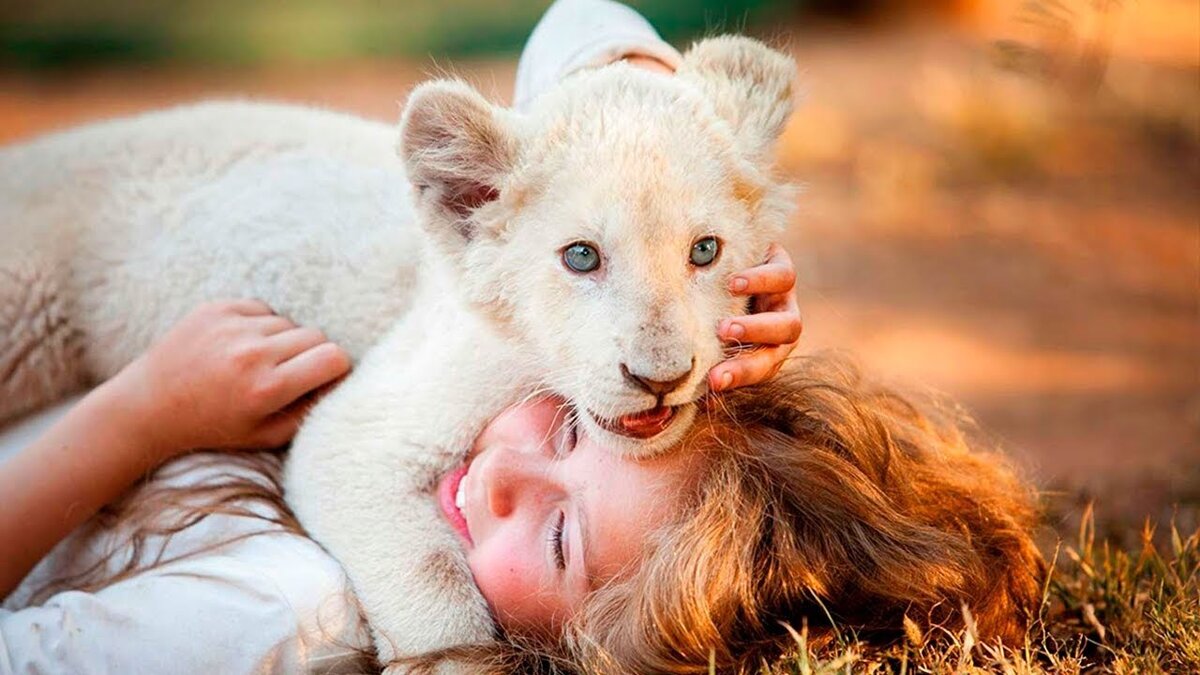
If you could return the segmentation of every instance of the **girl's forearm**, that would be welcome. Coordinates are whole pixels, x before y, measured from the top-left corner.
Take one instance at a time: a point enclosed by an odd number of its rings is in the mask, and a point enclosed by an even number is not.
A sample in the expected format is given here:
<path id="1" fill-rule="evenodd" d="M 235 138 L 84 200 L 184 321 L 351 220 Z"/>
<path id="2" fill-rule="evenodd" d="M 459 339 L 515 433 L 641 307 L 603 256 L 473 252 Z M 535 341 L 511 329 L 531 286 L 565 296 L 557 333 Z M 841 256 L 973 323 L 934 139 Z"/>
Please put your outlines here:
<path id="1" fill-rule="evenodd" d="M 8 595 L 33 566 L 70 532 L 166 459 L 192 449 L 276 448 L 289 442 L 304 412 L 304 397 L 343 376 L 350 367 L 349 357 L 321 333 L 300 328 L 255 299 L 208 302 L 189 313 L 143 355 L 85 397 L 36 442 L 0 466 L 0 598 Z"/>
<path id="2" fill-rule="evenodd" d="M 655 62 L 666 72 L 671 72 L 679 65 L 680 55 L 676 50 L 660 38 L 652 26 L 632 8 L 611 0 L 557 0 L 548 9 L 531 34 L 520 56 L 514 93 L 514 109 L 523 110 L 539 95 L 553 87 L 565 76 L 582 68 L 594 67 L 632 56 Z"/>
<path id="3" fill-rule="evenodd" d="M 34 443 L 0 466 L 0 493 L 3 505 L 0 511 L 0 598 L 7 596 L 28 573 L 59 541 L 160 463 L 168 454 L 153 437 L 149 421 L 120 394 L 113 380 L 92 391 Z"/>

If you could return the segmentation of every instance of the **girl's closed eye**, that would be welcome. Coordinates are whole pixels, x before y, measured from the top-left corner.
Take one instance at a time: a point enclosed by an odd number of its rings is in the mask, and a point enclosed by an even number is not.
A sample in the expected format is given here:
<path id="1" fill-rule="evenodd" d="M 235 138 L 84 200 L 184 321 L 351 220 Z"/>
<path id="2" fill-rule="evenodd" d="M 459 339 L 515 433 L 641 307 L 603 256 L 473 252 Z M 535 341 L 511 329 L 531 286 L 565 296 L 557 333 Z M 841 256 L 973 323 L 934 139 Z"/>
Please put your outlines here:
<path id="1" fill-rule="evenodd" d="M 570 409 L 566 415 L 559 429 L 556 451 L 556 458 L 564 458 L 575 450 L 579 440 L 579 429 L 577 413 L 574 409 Z M 547 542 L 550 548 L 550 553 L 558 570 L 565 571 L 566 567 L 564 544 L 564 536 L 566 511 L 561 509 L 547 535 Z"/>
<path id="2" fill-rule="evenodd" d="M 577 413 L 573 413 L 568 420 L 567 441 L 566 447 L 568 452 L 570 452 L 574 450 L 579 440 L 579 428 L 578 424 Z"/>
<path id="3" fill-rule="evenodd" d="M 551 548 L 551 553 L 554 558 L 556 566 L 559 570 L 565 570 L 565 558 L 563 548 L 563 534 L 565 523 L 565 511 L 559 511 L 555 524 L 551 529 L 548 538 L 548 543 Z"/>
<path id="4" fill-rule="evenodd" d="M 579 437 L 579 433 L 577 419 L 577 413 L 572 409 L 566 416 L 560 429 L 559 437 L 559 441 L 557 445 L 557 456 L 561 457 L 573 451 L 578 443 Z"/>

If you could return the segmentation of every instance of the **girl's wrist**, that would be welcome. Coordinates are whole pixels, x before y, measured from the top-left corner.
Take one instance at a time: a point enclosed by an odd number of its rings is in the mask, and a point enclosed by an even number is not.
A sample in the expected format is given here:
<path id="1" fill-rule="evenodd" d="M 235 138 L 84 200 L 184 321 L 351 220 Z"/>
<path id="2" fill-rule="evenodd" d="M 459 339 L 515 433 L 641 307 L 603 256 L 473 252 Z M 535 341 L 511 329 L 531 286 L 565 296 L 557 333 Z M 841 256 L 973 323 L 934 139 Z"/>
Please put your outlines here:
<path id="1" fill-rule="evenodd" d="M 185 451 L 169 432 L 173 420 L 167 419 L 160 407 L 156 404 L 147 384 L 137 377 L 132 365 L 96 388 L 85 400 L 92 398 L 93 413 L 102 418 L 105 425 L 129 440 L 121 445 L 128 450 L 130 460 L 142 464 L 148 470 Z"/>

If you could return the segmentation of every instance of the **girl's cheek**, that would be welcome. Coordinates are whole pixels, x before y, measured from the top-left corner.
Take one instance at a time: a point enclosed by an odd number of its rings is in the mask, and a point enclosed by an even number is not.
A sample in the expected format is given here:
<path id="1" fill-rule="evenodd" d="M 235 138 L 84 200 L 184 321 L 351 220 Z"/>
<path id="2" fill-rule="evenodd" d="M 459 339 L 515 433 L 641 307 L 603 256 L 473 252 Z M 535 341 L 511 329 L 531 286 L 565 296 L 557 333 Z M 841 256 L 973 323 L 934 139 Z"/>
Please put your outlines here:
<path id="1" fill-rule="evenodd" d="M 531 557 L 508 548 L 491 547 L 482 550 L 477 548 L 471 552 L 468 561 L 477 586 L 493 611 L 507 627 L 512 622 L 523 624 L 534 618 L 530 614 L 531 605 L 536 605 L 537 583 L 537 570 Z"/>

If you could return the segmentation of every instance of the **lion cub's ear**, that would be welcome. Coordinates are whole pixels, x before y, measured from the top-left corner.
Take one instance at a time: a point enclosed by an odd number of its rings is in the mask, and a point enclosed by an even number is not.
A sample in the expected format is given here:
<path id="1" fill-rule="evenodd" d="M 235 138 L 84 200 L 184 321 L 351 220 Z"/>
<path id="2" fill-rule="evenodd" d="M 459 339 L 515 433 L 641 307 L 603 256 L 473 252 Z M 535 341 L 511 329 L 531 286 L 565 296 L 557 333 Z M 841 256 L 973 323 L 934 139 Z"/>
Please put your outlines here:
<path id="1" fill-rule="evenodd" d="M 420 207 L 430 210 L 426 225 L 437 228 L 441 220 L 451 225 L 452 233 L 434 232 L 444 237 L 448 233 L 460 243 L 469 242 L 478 235 L 478 224 L 471 216 L 479 208 L 497 199 L 505 179 L 514 166 L 517 158 L 517 134 L 507 111 L 486 101 L 477 91 L 460 81 L 443 80 L 420 84 L 410 95 L 402 117 L 398 151 L 405 164 L 408 177 L 417 190 Z"/>
<path id="2" fill-rule="evenodd" d="M 750 38 L 730 35 L 703 40 L 694 44 L 683 57 L 676 75 L 696 83 L 712 102 L 718 114 L 729 122 L 733 129 L 739 145 L 748 158 L 757 162 L 770 162 L 775 140 L 780 136 L 793 108 L 793 83 L 796 73 L 795 64 L 790 58 Z"/>

